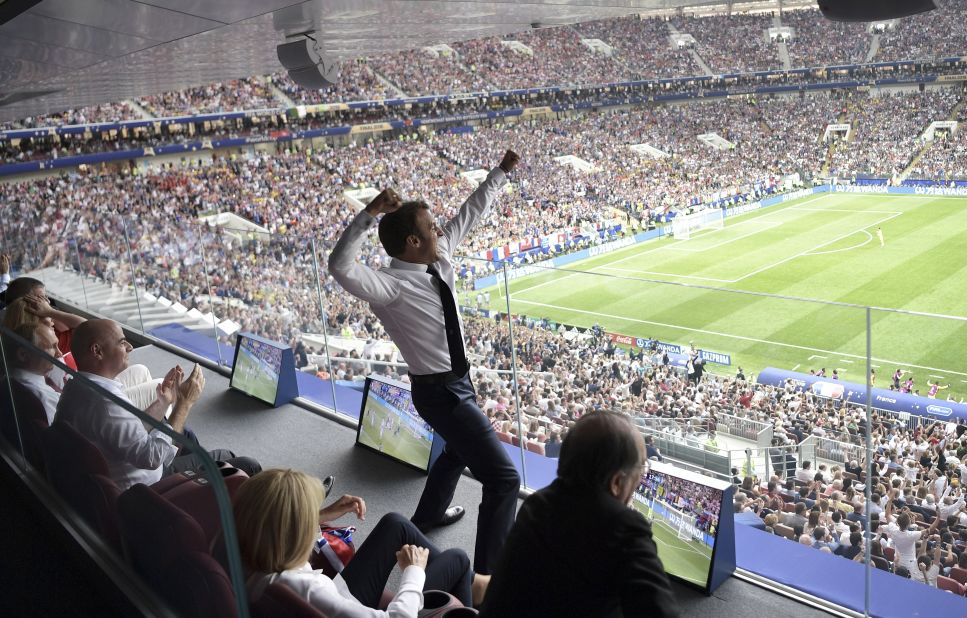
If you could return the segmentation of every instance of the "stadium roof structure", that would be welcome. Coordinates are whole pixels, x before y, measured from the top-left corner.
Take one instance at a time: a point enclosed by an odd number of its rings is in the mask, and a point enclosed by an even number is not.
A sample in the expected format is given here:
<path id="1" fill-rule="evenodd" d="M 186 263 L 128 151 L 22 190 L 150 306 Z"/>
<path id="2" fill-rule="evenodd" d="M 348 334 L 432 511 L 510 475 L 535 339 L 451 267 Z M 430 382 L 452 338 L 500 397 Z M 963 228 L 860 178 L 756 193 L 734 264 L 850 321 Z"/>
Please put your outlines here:
<path id="1" fill-rule="evenodd" d="M 279 71 L 276 47 L 289 36 L 314 30 L 326 53 L 337 60 L 524 31 L 534 27 L 568 24 L 633 14 L 667 14 L 684 8 L 704 12 L 768 10 L 782 6 L 812 4 L 806 0 L 748 0 L 738 3 L 724 0 L 109 0 L 0 0 L 0 121 L 25 117 Z"/>

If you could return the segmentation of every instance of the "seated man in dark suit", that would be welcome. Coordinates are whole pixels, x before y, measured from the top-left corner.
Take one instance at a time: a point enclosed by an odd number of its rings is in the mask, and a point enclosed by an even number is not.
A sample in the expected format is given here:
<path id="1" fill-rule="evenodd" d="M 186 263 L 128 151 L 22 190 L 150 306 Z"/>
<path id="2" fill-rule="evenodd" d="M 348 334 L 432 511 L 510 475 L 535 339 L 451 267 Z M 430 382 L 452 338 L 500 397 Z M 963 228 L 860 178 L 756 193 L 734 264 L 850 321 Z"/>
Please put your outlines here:
<path id="1" fill-rule="evenodd" d="M 555 482 L 532 495 L 524 503 L 503 548 L 486 595 L 481 615 L 485 617 L 542 617 L 677 616 L 676 605 L 646 518 L 629 505 L 646 463 L 644 443 L 627 416 L 609 412 L 599 412 L 583 416 L 569 432 L 563 443 Z"/>

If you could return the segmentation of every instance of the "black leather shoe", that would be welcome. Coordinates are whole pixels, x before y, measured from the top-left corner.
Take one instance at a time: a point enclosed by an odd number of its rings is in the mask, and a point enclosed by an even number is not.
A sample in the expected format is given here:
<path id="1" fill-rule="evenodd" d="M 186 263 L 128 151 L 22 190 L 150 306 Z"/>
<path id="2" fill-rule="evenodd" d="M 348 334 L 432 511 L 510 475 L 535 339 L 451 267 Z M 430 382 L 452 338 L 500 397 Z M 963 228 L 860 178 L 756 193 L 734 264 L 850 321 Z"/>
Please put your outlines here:
<path id="1" fill-rule="evenodd" d="M 426 533 L 436 528 L 453 524 L 460 520 L 465 515 L 465 509 L 461 506 L 453 506 L 446 510 L 442 519 L 436 523 L 428 524 L 413 522 L 421 532 Z"/>
<path id="2" fill-rule="evenodd" d="M 461 506 L 453 506 L 448 508 L 438 525 L 441 526 L 447 526 L 458 522 L 465 514 L 465 509 Z"/>
<path id="3" fill-rule="evenodd" d="M 322 482 L 325 493 L 327 497 L 331 495 L 331 491 L 334 484 L 335 478 L 333 475 L 328 475 Z"/>

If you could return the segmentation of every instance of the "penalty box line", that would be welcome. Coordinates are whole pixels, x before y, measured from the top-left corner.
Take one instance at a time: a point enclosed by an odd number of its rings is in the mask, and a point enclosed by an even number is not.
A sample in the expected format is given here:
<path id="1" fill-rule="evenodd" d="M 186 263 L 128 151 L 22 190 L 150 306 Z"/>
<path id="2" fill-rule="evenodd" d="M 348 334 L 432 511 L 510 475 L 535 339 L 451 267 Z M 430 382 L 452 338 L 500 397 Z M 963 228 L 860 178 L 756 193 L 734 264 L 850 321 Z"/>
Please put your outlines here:
<path id="1" fill-rule="evenodd" d="M 677 325 L 655 321 L 611 314 L 520 299 L 514 299 L 515 302 L 575 313 L 585 314 L 598 318 L 607 318 L 703 334 L 744 341 L 831 355 L 842 358 L 843 357 L 865 360 L 865 356 L 834 351 L 746 336 L 726 333 L 705 329 Z M 903 366 L 967 377 L 967 373 L 941 368 L 919 365 L 911 363 L 876 357 L 872 357 L 872 360 L 885 365 Z"/>
<path id="2" fill-rule="evenodd" d="M 662 245 L 644 251 L 634 252 L 626 256 L 599 266 L 593 267 L 584 272 L 572 272 L 562 277 L 539 283 L 514 291 L 511 296 L 538 289 L 547 285 L 559 283 L 569 278 L 590 272 L 597 272 L 607 270 L 617 270 L 613 266 L 629 260 L 635 259 L 641 256 L 672 248 L 667 245 Z M 754 222 L 759 222 L 770 216 L 779 214 L 793 208 L 827 198 L 830 194 L 821 194 L 801 201 L 793 201 L 785 205 L 780 205 L 776 208 L 768 207 L 740 215 L 743 219 L 725 227 L 733 227 Z M 678 277 L 692 278 L 720 283 L 734 283 L 730 280 L 715 279 L 680 275 L 672 275 L 668 273 L 648 273 L 644 271 L 630 271 L 642 274 L 653 274 Z M 622 253 L 635 249 L 637 244 L 620 251 Z M 661 236 L 651 240 L 655 241 L 660 240 Z M 745 215 L 756 215 L 745 219 Z M 766 230 L 757 230 L 756 233 L 761 232 Z M 553 271 L 553 268 L 548 268 L 548 271 Z"/>

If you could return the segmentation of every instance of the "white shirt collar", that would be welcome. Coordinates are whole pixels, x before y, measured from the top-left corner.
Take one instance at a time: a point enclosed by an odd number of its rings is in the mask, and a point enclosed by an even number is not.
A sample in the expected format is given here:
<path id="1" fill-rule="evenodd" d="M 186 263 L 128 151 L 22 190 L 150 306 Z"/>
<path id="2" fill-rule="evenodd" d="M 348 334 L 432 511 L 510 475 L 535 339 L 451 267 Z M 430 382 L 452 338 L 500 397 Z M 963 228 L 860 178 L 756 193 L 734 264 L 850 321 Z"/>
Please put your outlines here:
<path id="1" fill-rule="evenodd" d="M 80 371 L 79 375 L 86 377 L 91 381 L 108 390 L 115 394 L 124 395 L 124 384 L 119 381 L 88 372 Z"/>
<path id="2" fill-rule="evenodd" d="M 391 258 L 390 267 L 395 269 L 412 271 L 417 272 L 427 272 L 427 267 L 430 265 L 424 264 L 407 262 L 397 258 Z"/>

